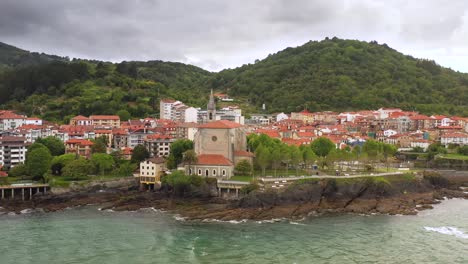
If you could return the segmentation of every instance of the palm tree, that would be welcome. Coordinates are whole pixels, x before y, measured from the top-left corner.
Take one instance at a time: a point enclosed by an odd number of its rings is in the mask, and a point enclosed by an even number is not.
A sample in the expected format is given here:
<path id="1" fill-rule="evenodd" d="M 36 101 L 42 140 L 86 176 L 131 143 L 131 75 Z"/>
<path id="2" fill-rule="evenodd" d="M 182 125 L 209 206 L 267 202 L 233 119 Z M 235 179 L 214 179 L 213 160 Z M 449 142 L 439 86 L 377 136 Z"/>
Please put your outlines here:
<path id="1" fill-rule="evenodd" d="M 197 156 L 194 150 L 192 149 L 188 150 L 183 153 L 183 161 L 184 163 L 188 163 L 189 167 L 189 175 L 191 171 L 191 166 L 192 164 L 197 162 L 198 160 Z"/>

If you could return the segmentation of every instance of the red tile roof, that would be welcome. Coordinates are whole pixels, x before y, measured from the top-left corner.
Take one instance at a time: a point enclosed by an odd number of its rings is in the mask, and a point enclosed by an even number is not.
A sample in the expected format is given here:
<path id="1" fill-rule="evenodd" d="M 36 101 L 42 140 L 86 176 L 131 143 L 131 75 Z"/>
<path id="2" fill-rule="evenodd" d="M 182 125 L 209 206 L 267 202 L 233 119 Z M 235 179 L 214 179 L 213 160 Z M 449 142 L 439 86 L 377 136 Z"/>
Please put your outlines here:
<path id="1" fill-rule="evenodd" d="M 204 128 L 213 129 L 229 129 L 241 127 L 243 126 L 238 123 L 232 122 L 233 121 L 223 120 L 218 120 L 220 121 L 216 121 L 203 124 L 198 127 L 202 129 Z"/>
<path id="2" fill-rule="evenodd" d="M 256 134 L 264 134 L 272 138 L 280 138 L 281 136 L 279 132 L 274 130 L 260 130 L 256 132 L 258 133 Z"/>
<path id="3" fill-rule="evenodd" d="M 19 115 L 14 113 L 10 111 L 6 111 L 2 113 L 0 113 L 0 119 L 25 119 L 25 116 Z"/>
<path id="4" fill-rule="evenodd" d="M 95 130 L 94 132 L 97 134 L 112 134 L 112 130 Z"/>
<path id="5" fill-rule="evenodd" d="M 124 147 L 123 149 L 122 147 L 122 154 L 125 155 L 131 155 L 133 151 L 133 149 L 128 147 Z"/>
<path id="6" fill-rule="evenodd" d="M 442 134 L 441 138 L 468 138 L 468 134 L 460 133 L 447 133 L 443 135 Z"/>
<path id="7" fill-rule="evenodd" d="M 88 120 L 90 119 L 86 117 L 81 115 L 79 115 L 74 117 L 70 120 Z"/>
<path id="8" fill-rule="evenodd" d="M 197 159 L 198 157 L 197 165 L 211 165 L 228 166 L 232 166 L 233 164 L 231 161 L 222 155 L 212 154 L 200 154 L 202 155 L 198 155 Z"/>
<path id="9" fill-rule="evenodd" d="M 316 135 L 312 132 L 297 132 L 298 137 L 308 137 L 310 138 L 315 136 Z"/>
<path id="10" fill-rule="evenodd" d="M 172 139 L 172 136 L 168 135 L 154 134 L 150 135 L 149 136 L 148 134 L 147 139 Z"/>

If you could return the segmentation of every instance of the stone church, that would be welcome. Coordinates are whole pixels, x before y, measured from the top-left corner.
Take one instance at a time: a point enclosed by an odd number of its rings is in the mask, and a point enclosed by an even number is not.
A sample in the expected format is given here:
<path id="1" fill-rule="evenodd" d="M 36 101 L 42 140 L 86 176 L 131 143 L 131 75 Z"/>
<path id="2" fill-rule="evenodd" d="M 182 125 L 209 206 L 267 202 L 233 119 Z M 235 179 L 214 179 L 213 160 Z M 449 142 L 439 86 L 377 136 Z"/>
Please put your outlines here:
<path id="1" fill-rule="evenodd" d="M 207 106 L 208 114 L 208 122 L 199 126 L 194 139 L 194 146 L 198 161 L 191 166 L 185 165 L 186 173 L 190 175 L 197 175 L 209 177 L 214 177 L 222 179 L 229 179 L 234 173 L 234 167 L 241 160 L 246 159 L 252 164 L 253 154 L 247 151 L 247 142 L 246 133 L 242 125 L 228 120 L 221 120 L 215 121 L 216 109 L 212 92 Z"/>

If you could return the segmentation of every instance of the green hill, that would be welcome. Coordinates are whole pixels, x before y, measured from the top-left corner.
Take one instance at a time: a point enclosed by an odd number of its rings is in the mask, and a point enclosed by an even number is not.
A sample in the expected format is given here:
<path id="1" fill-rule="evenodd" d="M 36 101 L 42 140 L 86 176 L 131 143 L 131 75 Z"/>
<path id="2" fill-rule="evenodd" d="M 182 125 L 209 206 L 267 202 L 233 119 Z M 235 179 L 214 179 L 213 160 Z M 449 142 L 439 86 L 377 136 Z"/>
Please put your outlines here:
<path id="1" fill-rule="evenodd" d="M 207 81 L 213 74 L 195 66 L 179 63 L 158 61 L 113 63 L 96 61 L 80 60 L 65 61 L 57 59 L 35 65 L 21 65 L 21 67 L 10 67 L 0 73 L 0 109 L 14 109 L 29 115 L 36 115 L 48 120 L 59 122 L 68 122 L 69 118 L 76 115 L 107 114 L 119 113 L 123 116 L 142 117 L 156 115 L 159 110 L 159 99 L 168 97 L 182 100 L 190 104 L 202 106 L 206 104 L 209 93 Z"/>
<path id="2" fill-rule="evenodd" d="M 310 110 L 336 110 L 375 109 L 383 106 L 399 107 L 409 110 L 418 110 L 425 113 L 468 114 L 468 75 L 441 67 L 432 61 L 416 59 L 393 50 L 384 44 L 380 45 L 376 42 L 366 42 L 333 38 L 320 41 L 311 41 L 299 47 L 286 49 L 275 54 L 269 55 L 266 59 L 234 69 L 223 70 L 210 81 L 213 88 L 220 90 L 227 91 L 233 96 L 249 97 L 252 103 L 258 107 L 265 103 L 269 111 L 295 111 L 306 107 Z"/>
<path id="3" fill-rule="evenodd" d="M 15 67 L 38 65 L 55 61 L 68 61 L 68 58 L 61 57 L 53 55 L 48 55 L 43 53 L 31 52 L 0 42 L 0 70 L 3 70 Z"/>
<path id="4" fill-rule="evenodd" d="M 436 113 L 468 116 L 468 75 L 444 68 L 432 61 L 417 59 L 400 53 L 383 44 L 333 38 L 320 41 L 312 41 L 295 48 L 288 48 L 259 61 L 233 69 L 227 69 L 217 73 L 212 73 L 195 66 L 179 63 L 158 61 L 117 63 L 63 58 L 44 54 L 31 53 L 5 44 L 0 44 L 0 63 L 4 70 L 0 72 L 0 108 L 16 109 L 29 115 L 38 115 L 48 120 L 66 122 L 73 115 L 108 114 L 118 113 L 122 116 L 141 117 L 158 114 L 158 99 L 169 97 L 197 106 L 204 107 L 210 89 L 226 92 L 240 101 L 243 107 L 251 112 L 258 111 L 264 102 L 269 112 L 282 111 L 297 111 L 306 107 L 311 111 L 328 110 L 341 111 L 345 110 L 374 109 L 381 107 L 400 107 L 407 110 L 416 110 L 428 114 Z"/>

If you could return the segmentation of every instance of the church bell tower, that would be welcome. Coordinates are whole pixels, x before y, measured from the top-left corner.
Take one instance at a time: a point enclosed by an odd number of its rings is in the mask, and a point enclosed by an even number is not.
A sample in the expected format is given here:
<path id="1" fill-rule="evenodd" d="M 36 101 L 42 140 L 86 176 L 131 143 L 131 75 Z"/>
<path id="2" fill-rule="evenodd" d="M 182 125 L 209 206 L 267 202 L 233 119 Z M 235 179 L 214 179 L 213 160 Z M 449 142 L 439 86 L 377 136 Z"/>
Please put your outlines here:
<path id="1" fill-rule="evenodd" d="M 215 121 L 216 119 L 216 105 L 214 100 L 213 91 L 211 88 L 211 92 L 209 100 L 207 107 L 207 121 L 210 122 Z"/>

